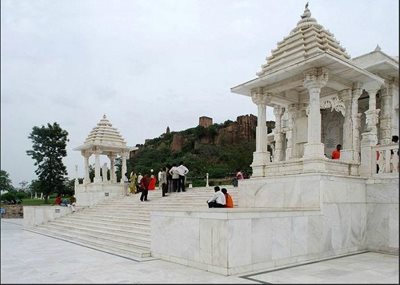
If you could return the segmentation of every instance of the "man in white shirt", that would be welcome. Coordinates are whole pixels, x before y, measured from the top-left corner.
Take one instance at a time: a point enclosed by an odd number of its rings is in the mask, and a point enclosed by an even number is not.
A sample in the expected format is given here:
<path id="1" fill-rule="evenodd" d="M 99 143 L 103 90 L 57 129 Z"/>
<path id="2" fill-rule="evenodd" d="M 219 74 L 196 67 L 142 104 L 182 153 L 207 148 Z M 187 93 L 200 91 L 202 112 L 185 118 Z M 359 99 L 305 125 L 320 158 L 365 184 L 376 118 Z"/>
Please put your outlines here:
<path id="1" fill-rule="evenodd" d="M 178 168 L 175 163 L 174 163 L 172 167 L 169 171 L 169 172 L 172 176 L 173 192 L 177 192 L 176 191 L 180 192 L 179 187 L 179 175 Z"/>
<path id="2" fill-rule="evenodd" d="M 179 193 L 182 189 L 182 192 L 185 192 L 185 177 L 188 172 L 189 172 L 188 168 L 184 166 L 182 160 L 177 168 L 179 176 L 178 187 L 178 191 Z"/>
<path id="3" fill-rule="evenodd" d="M 219 186 L 215 186 L 214 188 L 215 192 L 212 198 L 207 201 L 209 208 L 224 208 L 226 203 L 226 199 L 224 194 L 221 192 Z"/>

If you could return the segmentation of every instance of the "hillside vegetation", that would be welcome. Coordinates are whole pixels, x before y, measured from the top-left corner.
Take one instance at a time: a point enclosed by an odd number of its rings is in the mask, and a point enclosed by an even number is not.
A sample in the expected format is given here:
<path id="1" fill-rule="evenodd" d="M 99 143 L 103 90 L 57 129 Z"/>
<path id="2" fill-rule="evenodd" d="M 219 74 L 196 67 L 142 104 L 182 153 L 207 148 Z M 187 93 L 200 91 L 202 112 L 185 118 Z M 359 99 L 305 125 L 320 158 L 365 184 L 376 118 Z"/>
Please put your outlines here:
<path id="1" fill-rule="evenodd" d="M 145 145 L 136 145 L 139 149 L 132 154 L 128 166 L 128 174 L 133 169 L 137 172 L 146 173 L 150 173 L 150 169 L 154 169 L 154 174 L 157 174 L 160 169 L 168 164 L 178 163 L 182 160 L 189 170 L 188 180 L 193 182 L 198 181 L 204 181 L 207 172 L 210 179 L 232 179 L 235 173 L 236 169 L 240 169 L 247 175 L 251 175 L 251 165 L 255 148 L 255 126 L 250 129 L 244 137 L 233 133 L 239 129 L 232 127 L 238 122 L 227 121 L 222 124 L 214 124 L 206 128 L 201 126 L 196 127 L 177 132 L 164 133 L 159 137 L 146 140 Z M 229 135 L 224 134 L 228 128 L 230 131 Z"/>

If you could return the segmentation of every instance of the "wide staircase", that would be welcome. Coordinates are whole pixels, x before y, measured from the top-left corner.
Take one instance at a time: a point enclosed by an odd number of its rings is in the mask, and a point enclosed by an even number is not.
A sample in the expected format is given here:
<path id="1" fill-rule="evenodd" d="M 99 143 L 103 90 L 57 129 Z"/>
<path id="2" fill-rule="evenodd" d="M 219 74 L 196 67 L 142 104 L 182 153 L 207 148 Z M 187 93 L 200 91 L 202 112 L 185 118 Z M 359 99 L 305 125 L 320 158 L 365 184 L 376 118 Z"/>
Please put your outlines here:
<path id="1" fill-rule="evenodd" d="M 81 209 L 73 213 L 50 222 L 27 230 L 54 237 L 92 248 L 139 261 L 151 259 L 150 242 L 151 238 L 150 227 L 150 212 L 153 210 L 174 209 L 179 210 L 188 210 L 203 209 L 207 208 L 206 200 L 213 196 L 214 191 L 213 188 L 197 187 L 199 188 L 188 188 L 186 192 L 172 193 L 165 197 L 161 197 L 161 190 L 157 189 L 149 192 L 148 196 L 149 202 L 140 202 L 140 193 L 134 195 L 107 200 L 94 206 Z M 237 206 L 238 196 L 238 192 L 237 188 L 221 186 L 227 188 L 229 193 L 233 198 L 235 206 Z"/>

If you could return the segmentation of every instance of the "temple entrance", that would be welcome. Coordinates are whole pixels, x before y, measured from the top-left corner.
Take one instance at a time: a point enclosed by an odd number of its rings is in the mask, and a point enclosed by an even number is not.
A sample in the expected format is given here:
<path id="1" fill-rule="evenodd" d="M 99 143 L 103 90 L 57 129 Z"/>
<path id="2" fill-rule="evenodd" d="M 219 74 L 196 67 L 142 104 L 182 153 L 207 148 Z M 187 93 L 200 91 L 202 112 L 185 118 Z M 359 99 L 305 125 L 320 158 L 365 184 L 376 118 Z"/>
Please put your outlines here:
<path id="1" fill-rule="evenodd" d="M 332 111 L 328 109 L 321 109 L 321 121 L 322 126 L 321 131 L 321 141 L 324 145 L 324 152 L 326 157 L 331 158 L 331 152 L 335 149 L 337 144 L 343 145 L 343 128 L 344 118 L 341 113 L 336 111 Z"/>

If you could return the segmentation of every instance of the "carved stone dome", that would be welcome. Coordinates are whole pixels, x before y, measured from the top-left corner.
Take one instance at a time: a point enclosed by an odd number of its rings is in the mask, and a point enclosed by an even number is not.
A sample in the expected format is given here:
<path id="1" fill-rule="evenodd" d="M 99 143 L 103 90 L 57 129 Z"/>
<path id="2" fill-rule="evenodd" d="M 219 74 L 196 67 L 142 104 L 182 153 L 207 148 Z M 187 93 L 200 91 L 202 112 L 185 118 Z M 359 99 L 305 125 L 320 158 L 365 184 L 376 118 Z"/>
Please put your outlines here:
<path id="1" fill-rule="evenodd" d="M 307 4 L 305 10 L 301 16 L 301 20 L 298 22 L 296 27 L 291 31 L 289 35 L 279 42 L 277 48 L 271 51 L 271 56 L 266 58 L 267 62 L 261 66 L 262 70 L 256 73 L 260 77 L 269 74 L 281 69 L 291 66 L 307 59 L 324 53 L 328 53 L 345 61 L 350 60 L 350 56 L 346 52 L 346 51 L 334 37 L 334 35 L 327 30 L 321 25 L 317 23 L 315 19 L 311 17 L 311 13 Z"/>
<path id="2" fill-rule="evenodd" d="M 94 127 L 86 139 L 84 145 L 104 146 L 109 147 L 109 146 L 116 147 L 126 148 L 126 143 L 116 128 L 112 127 L 112 125 L 104 114 L 103 117 L 97 125 L 98 126 Z"/>

